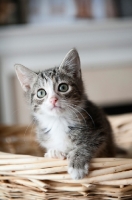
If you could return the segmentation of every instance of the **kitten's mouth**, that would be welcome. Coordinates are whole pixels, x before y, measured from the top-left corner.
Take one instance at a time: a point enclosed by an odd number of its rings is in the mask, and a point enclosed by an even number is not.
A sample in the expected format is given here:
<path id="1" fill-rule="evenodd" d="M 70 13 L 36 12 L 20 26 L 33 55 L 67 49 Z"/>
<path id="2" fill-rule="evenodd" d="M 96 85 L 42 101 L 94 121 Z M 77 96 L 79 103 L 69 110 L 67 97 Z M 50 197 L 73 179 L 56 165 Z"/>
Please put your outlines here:
<path id="1" fill-rule="evenodd" d="M 59 106 L 54 105 L 51 110 L 55 110 L 53 109 L 59 110 L 63 110 L 63 108 Z"/>

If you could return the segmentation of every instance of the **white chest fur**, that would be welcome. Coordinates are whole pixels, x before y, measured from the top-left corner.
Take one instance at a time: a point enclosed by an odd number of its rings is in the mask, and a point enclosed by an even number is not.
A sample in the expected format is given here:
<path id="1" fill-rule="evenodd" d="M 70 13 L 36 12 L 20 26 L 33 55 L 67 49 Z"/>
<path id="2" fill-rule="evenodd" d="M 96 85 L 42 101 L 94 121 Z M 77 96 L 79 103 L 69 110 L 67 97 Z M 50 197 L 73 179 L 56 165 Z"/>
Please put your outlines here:
<path id="1" fill-rule="evenodd" d="M 72 147 L 71 141 L 70 141 L 68 137 L 69 127 L 67 127 L 74 124 L 67 118 L 63 117 L 45 116 L 38 115 L 37 117 L 40 125 L 41 129 L 45 129 L 45 132 L 47 131 L 48 133 L 39 133 L 38 131 L 38 134 L 41 134 L 41 138 L 44 137 L 46 137 L 46 140 L 39 141 L 43 147 L 44 147 L 48 150 L 49 149 L 54 149 L 58 150 L 62 152 L 66 152 L 70 150 Z"/>

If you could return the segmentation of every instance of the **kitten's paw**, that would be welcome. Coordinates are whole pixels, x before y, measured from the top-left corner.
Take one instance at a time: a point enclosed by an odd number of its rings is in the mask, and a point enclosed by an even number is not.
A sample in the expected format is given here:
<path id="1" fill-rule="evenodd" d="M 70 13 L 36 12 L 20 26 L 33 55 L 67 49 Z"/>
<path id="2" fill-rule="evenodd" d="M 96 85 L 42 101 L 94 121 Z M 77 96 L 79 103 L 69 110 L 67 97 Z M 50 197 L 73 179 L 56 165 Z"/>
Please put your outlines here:
<path id="1" fill-rule="evenodd" d="M 79 168 L 81 167 L 77 168 L 72 166 L 69 166 L 68 171 L 68 172 L 70 175 L 72 179 L 81 179 L 85 177 L 88 173 L 88 168 L 89 168 L 88 164 L 86 164 L 82 167 L 84 168 Z"/>
<path id="2" fill-rule="evenodd" d="M 68 155 L 68 157 L 67 157 L 69 162 L 68 171 L 68 172 L 70 175 L 72 179 L 81 179 L 83 178 L 88 174 L 89 166 L 88 162 L 86 162 L 86 158 L 84 158 L 78 154 L 77 155 L 75 151 L 71 151 Z"/>
<path id="3" fill-rule="evenodd" d="M 54 158 L 65 159 L 66 158 L 66 154 L 62 152 L 61 152 L 58 150 L 53 149 L 49 149 L 47 153 L 46 152 L 44 156 L 47 158 Z"/>

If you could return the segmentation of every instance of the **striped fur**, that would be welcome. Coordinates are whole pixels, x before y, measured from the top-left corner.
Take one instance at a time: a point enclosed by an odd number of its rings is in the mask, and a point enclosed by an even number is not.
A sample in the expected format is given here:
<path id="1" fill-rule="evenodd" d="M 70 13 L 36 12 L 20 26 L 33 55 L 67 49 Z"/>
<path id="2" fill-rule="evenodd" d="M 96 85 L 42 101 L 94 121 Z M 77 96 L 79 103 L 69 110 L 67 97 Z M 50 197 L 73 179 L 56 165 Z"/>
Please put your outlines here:
<path id="1" fill-rule="evenodd" d="M 72 49 L 66 56 L 60 65 L 60 66 L 37 73 L 33 72 L 24 66 L 18 65 L 15 66 L 17 75 L 20 82 L 24 91 L 29 104 L 31 106 L 32 114 L 34 118 L 36 123 L 36 127 L 37 137 L 40 144 L 47 150 L 46 157 L 67 158 L 69 162 L 69 166 L 68 171 L 73 179 L 79 179 L 84 177 L 88 172 L 90 161 L 92 157 L 97 156 L 114 156 L 114 147 L 112 135 L 112 131 L 109 123 L 107 120 L 105 115 L 102 110 L 92 103 L 86 96 L 81 75 L 80 62 L 79 56 L 76 49 Z M 43 88 L 46 92 L 46 96 L 41 99 L 37 97 L 37 91 Z M 58 88 L 62 83 L 66 83 L 68 86 L 68 91 L 64 92 L 60 92 Z M 49 100 L 53 97 L 58 99 L 56 106 L 58 107 L 54 107 Z"/>

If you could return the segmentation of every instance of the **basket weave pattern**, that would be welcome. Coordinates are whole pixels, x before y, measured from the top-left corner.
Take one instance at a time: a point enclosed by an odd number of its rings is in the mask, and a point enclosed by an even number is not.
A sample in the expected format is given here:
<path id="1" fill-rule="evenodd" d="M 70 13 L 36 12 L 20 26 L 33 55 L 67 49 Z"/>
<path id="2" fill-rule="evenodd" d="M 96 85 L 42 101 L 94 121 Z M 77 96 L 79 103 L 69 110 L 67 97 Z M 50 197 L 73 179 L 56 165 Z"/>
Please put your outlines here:
<path id="1" fill-rule="evenodd" d="M 94 158 L 91 163 L 90 167 L 90 171 L 88 176 L 81 180 L 72 180 L 67 172 L 67 160 L 52 159 L 48 159 L 41 157 L 42 153 L 41 149 L 38 147 L 30 133 L 32 129 L 30 129 L 24 138 L 26 138 L 25 146 L 21 145 L 19 140 L 23 140 L 20 132 L 24 135 L 23 131 L 26 128 L 20 127 L 13 127 L 13 129 L 10 127 L 3 127 L 0 128 L 2 135 L 0 142 L 0 199 L 5 200 L 13 200 L 11 199 L 20 200 L 41 200 L 46 199 L 48 200 L 53 199 L 68 200 L 66 199 L 73 200 L 79 198 L 80 200 L 89 199 L 93 200 L 95 199 L 99 200 L 108 199 L 132 199 L 132 158 L 120 158 L 122 157 L 114 158 Z M 108 117 L 111 123 L 113 128 L 117 145 L 122 147 L 128 151 L 128 156 L 131 156 L 132 142 L 132 114 L 128 114 L 130 115 L 125 115 L 113 117 Z M 13 133 L 17 134 L 18 131 L 19 139 L 14 138 Z M 15 154 L 18 153 L 27 153 L 31 155 L 25 155 Z M 21 151 L 15 150 L 20 148 L 20 146 L 23 147 Z M 30 150 L 34 148 L 34 152 Z M 6 153 L 2 152 L 6 150 Z M 31 154 L 36 155 L 32 156 Z"/>

